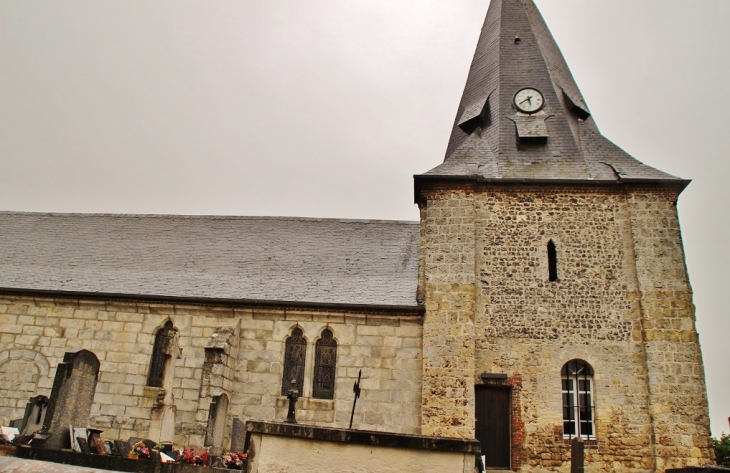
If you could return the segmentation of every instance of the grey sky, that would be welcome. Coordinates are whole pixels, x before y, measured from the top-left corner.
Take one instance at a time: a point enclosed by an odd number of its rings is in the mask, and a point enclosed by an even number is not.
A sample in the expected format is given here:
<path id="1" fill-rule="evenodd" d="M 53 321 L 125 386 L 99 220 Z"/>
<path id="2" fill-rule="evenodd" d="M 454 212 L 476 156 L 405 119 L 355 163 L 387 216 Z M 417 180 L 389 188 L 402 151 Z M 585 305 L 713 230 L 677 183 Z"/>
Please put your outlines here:
<path id="1" fill-rule="evenodd" d="M 128 1 L 123 2 L 0 0 L 0 210 L 63 212 L 277 215 L 418 220 L 412 192 L 412 176 L 440 164 L 489 0 L 366 0 Z M 642 162 L 693 181 L 679 200 L 679 208 L 708 380 L 713 433 L 729 432 L 730 390 L 727 343 L 730 338 L 730 292 L 726 273 L 730 263 L 729 160 L 730 60 L 730 3 L 726 0 L 537 0 L 603 133 Z"/>

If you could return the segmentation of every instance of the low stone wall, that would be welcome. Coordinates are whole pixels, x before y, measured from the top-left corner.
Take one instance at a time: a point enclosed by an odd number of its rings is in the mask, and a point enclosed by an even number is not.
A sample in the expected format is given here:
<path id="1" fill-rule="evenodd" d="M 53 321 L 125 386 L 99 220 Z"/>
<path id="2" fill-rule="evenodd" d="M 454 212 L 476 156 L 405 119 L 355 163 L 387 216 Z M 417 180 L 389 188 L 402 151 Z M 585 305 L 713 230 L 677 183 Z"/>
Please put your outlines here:
<path id="1" fill-rule="evenodd" d="M 246 443 L 249 454 L 248 473 L 292 471 L 294 464 L 298 473 L 327 473 L 366 472 L 391 473 L 411 471 L 436 471 L 444 473 L 474 473 L 475 456 L 479 451 L 479 443 L 475 440 L 449 438 L 318 427 L 294 424 L 250 421 L 246 423 L 247 436 Z"/>

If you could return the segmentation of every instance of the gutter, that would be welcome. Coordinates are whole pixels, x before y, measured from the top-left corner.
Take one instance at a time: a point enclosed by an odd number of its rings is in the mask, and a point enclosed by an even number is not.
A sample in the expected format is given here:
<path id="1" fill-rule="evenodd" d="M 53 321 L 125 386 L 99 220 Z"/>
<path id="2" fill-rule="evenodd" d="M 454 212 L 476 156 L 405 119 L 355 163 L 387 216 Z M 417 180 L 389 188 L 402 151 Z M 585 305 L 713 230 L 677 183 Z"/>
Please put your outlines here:
<path id="1" fill-rule="evenodd" d="M 57 298 L 68 299 L 85 299 L 107 301 L 182 304 L 239 308 L 257 307 L 319 309 L 334 311 L 371 312 L 384 313 L 390 315 L 401 315 L 422 316 L 425 312 L 425 307 L 421 305 L 350 304 L 345 303 L 285 301 L 270 300 L 199 297 L 171 296 L 74 291 L 9 288 L 0 287 L 0 294 L 20 296 Z"/>

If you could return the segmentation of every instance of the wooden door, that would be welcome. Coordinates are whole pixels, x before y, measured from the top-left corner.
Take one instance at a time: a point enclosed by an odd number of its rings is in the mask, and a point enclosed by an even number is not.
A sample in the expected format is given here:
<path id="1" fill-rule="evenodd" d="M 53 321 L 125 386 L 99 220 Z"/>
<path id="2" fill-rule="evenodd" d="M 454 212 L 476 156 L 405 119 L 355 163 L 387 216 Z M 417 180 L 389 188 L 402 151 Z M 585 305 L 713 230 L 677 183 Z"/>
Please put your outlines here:
<path id="1" fill-rule="evenodd" d="M 502 386 L 477 385 L 475 389 L 475 414 L 476 422 L 475 433 L 476 439 L 480 441 L 482 455 L 486 455 L 486 468 L 510 468 L 510 388 Z"/>

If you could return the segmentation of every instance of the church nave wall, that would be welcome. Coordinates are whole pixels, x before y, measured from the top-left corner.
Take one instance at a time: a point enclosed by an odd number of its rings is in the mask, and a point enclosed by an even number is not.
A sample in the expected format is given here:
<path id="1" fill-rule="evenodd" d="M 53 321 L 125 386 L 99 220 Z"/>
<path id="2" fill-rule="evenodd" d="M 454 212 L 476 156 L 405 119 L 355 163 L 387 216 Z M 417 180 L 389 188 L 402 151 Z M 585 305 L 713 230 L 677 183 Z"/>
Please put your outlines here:
<path id="1" fill-rule="evenodd" d="M 203 445 L 206 440 L 210 403 L 224 394 L 228 400 L 225 443 L 229 443 L 232 419 L 285 420 L 287 400 L 281 389 L 285 346 L 294 329 L 301 329 L 306 340 L 303 391 L 297 405 L 298 422 L 343 427 L 349 424 L 353 396 L 352 387 L 362 368 L 362 396 L 358 401 L 354 421 L 356 428 L 420 434 L 421 358 L 421 320 L 417 313 L 399 315 L 294 309 L 283 310 L 45 298 L 4 295 L 0 297 L 0 376 L 13 376 L 22 362 L 29 379 L 0 406 L 3 423 L 21 416 L 29 395 L 50 394 L 56 367 L 67 351 L 82 347 L 95 353 L 101 365 L 92 412 L 92 426 L 104 430 L 104 438 L 159 435 L 161 440 L 172 440 L 179 445 Z M 313 398 L 316 343 L 328 329 L 336 345 L 333 399 Z M 150 376 L 154 351 L 160 354 L 156 376 Z M 155 344 L 163 330 L 170 333 Z"/>

